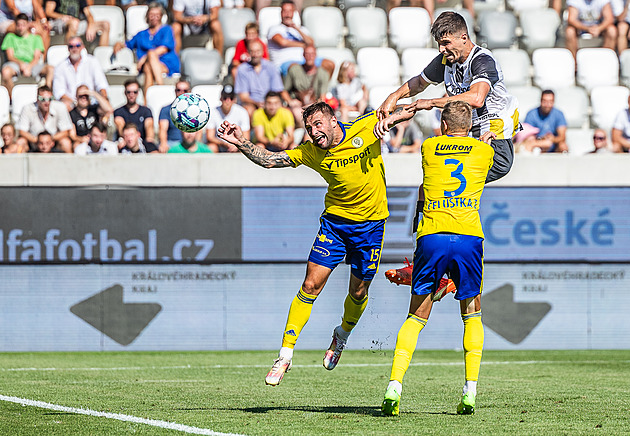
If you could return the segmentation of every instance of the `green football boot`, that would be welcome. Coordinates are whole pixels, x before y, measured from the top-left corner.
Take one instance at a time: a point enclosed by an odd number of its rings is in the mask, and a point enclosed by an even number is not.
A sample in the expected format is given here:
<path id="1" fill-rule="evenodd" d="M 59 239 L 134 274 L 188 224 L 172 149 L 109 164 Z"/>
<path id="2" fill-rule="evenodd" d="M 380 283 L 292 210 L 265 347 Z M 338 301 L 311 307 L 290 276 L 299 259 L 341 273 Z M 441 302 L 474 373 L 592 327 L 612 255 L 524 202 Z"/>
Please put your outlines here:
<path id="1" fill-rule="evenodd" d="M 396 391 L 395 387 L 392 386 L 387 388 L 385 395 L 382 405 L 382 413 L 387 416 L 399 416 L 399 407 L 401 395 L 400 393 Z"/>
<path id="2" fill-rule="evenodd" d="M 462 394 L 462 398 L 457 408 L 457 414 L 469 415 L 473 414 L 475 410 L 475 393 L 469 392 L 463 395 Z"/>

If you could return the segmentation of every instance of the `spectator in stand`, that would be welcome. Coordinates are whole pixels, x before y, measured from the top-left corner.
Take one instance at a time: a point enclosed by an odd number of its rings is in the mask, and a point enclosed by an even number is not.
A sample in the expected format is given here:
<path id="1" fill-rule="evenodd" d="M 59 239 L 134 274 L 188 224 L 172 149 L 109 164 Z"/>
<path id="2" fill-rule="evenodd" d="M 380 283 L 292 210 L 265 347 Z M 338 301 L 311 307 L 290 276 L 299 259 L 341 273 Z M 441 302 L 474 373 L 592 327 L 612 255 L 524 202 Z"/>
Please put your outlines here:
<path id="1" fill-rule="evenodd" d="M 271 62 L 263 58 L 263 45 L 255 40 L 250 43 L 250 53 L 251 57 L 249 61 L 239 65 L 234 88 L 242 106 L 246 109 L 251 116 L 255 110 L 262 107 L 265 99 L 265 95 L 270 91 L 283 93 L 285 102 L 290 99 L 284 88 L 280 74 Z"/>
<path id="2" fill-rule="evenodd" d="M 98 92 L 91 90 L 85 85 L 82 85 L 77 88 L 76 95 L 77 104 L 69 113 L 73 123 L 73 128 L 70 135 L 74 148 L 82 143 L 86 143 L 92 127 L 97 124 L 106 123 L 113 114 L 113 109 L 109 101 Z M 91 105 L 91 99 L 97 102 Z"/>
<path id="3" fill-rule="evenodd" d="M 568 11 L 567 24 L 565 32 L 566 48 L 570 50 L 575 58 L 578 48 L 578 40 L 580 36 L 588 34 L 591 37 L 603 37 L 603 47 L 615 50 L 617 39 L 617 29 L 615 26 L 615 18 L 609 0 L 567 0 L 567 7 Z"/>
<path id="4" fill-rule="evenodd" d="M 7 123 L 0 128 L 0 137 L 2 138 L 3 144 L 1 152 L 5 154 L 24 153 L 29 152 L 29 147 L 28 143 L 25 138 L 20 137 L 16 137 L 16 132 L 15 128 L 12 123 Z"/>
<path id="5" fill-rule="evenodd" d="M 46 85 L 51 86 L 54 72 L 53 67 L 42 62 L 44 54 L 44 46 L 41 38 L 39 35 L 31 33 L 29 29 L 28 18 L 25 14 L 19 14 L 16 18 L 15 33 L 10 33 L 6 35 L 2 43 L 1 49 L 6 53 L 7 62 L 2 66 L 1 72 L 2 80 L 2 85 L 6 87 L 10 98 L 12 95 L 12 90 L 14 85 L 13 80 L 20 76 L 29 77 L 45 77 Z"/>
<path id="6" fill-rule="evenodd" d="M 272 6 L 272 3 L 274 3 L 274 0 L 250 0 L 252 4 L 255 3 L 255 9 L 257 13 L 262 9 L 266 7 Z M 303 8 L 303 0 L 293 0 L 293 2 L 297 11 L 301 12 Z M 251 6 L 247 6 L 251 8 L 253 7 Z"/>
<path id="7" fill-rule="evenodd" d="M 295 123 L 291 111 L 283 107 L 280 94 L 276 92 L 271 91 L 265 96 L 264 107 L 256 110 L 253 115 L 252 120 L 256 144 L 270 151 L 281 151 L 293 148 Z"/>
<path id="8" fill-rule="evenodd" d="M 53 101 L 52 89 L 46 85 L 39 87 L 37 91 L 37 101 L 33 103 L 25 105 L 16 124 L 16 128 L 19 132 L 19 136 L 25 138 L 33 148 L 38 141 L 38 134 L 45 131 L 52 135 L 52 139 L 56 148 L 66 153 L 73 153 L 72 142 L 70 138 L 70 133 L 73 126 L 70 116 L 65 105 L 58 101 Z"/>
<path id="9" fill-rule="evenodd" d="M 59 153 L 63 151 L 56 147 L 55 142 L 51 133 L 47 131 L 43 131 L 39 133 L 38 132 L 35 143 L 35 148 L 30 152 L 41 153 Z"/>
<path id="10" fill-rule="evenodd" d="M 146 145 L 150 145 L 157 149 L 154 144 L 155 138 L 154 123 L 151 110 L 146 106 L 140 105 L 137 101 L 140 90 L 140 84 L 134 79 L 129 79 L 124 83 L 125 90 L 126 104 L 114 111 L 114 120 L 119 135 L 122 136 L 124 128 L 131 123 L 134 125 L 134 129 L 138 131 L 142 140 Z"/>
<path id="11" fill-rule="evenodd" d="M 182 140 L 168 151 L 168 153 L 213 153 L 214 151 L 204 143 L 198 140 L 197 132 L 182 132 Z"/>
<path id="12" fill-rule="evenodd" d="M 171 147 L 181 142 L 182 138 L 182 132 L 173 123 L 170 116 L 170 103 L 161 108 L 159 115 L 158 135 L 159 141 L 159 147 L 158 149 L 160 153 L 167 153 Z M 175 86 L 175 94 L 177 98 L 182 94 L 191 92 L 191 86 L 189 82 L 184 79 L 180 79 Z M 201 136 L 200 131 L 198 136 Z"/>
<path id="13" fill-rule="evenodd" d="M 153 143 L 143 141 L 137 125 L 133 123 L 126 123 L 122 129 L 122 137 L 119 139 L 118 146 L 120 154 L 133 154 L 138 153 L 142 154 L 151 153 L 157 153 L 158 151 L 156 147 Z"/>
<path id="14" fill-rule="evenodd" d="M 206 127 L 206 137 L 208 142 L 208 146 L 215 152 L 238 152 L 238 149 L 233 145 L 221 140 L 217 136 L 217 128 L 226 120 L 241 127 L 244 136 L 248 141 L 250 137 L 250 118 L 246 109 L 236 103 L 236 95 L 231 85 L 225 85 L 220 95 L 221 103 L 218 107 L 212 109 L 210 119 Z"/>
<path id="15" fill-rule="evenodd" d="M 45 12 L 48 18 L 53 21 L 50 24 L 51 29 L 58 33 L 64 35 L 67 42 L 73 37 L 79 35 L 85 35 L 87 42 L 93 42 L 98 35 L 98 46 L 109 46 L 109 36 L 110 26 L 108 21 L 95 21 L 90 11 L 89 6 L 92 1 L 84 0 L 46 0 L 45 7 Z"/>
<path id="16" fill-rule="evenodd" d="M 519 145 L 525 150 L 531 152 L 537 149 L 543 152 L 568 152 L 568 147 L 566 141 L 567 122 L 562 111 L 554 107 L 555 99 L 555 93 L 551 90 L 544 90 L 541 95 L 541 102 L 540 106 L 529 111 L 526 116 L 524 122 L 538 129 L 538 133 L 527 138 Z"/>
<path id="17" fill-rule="evenodd" d="M 125 43 L 127 47 L 135 51 L 138 59 L 137 70 L 145 75 L 144 88 L 145 95 L 148 88 L 154 84 L 160 85 L 164 83 L 164 77 L 180 73 L 180 61 L 175 49 L 175 42 L 172 27 L 162 24 L 162 17 L 166 13 L 160 3 L 152 2 L 148 5 L 146 16 L 148 28 L 139 32 L 130 40 Z M 124 47 L 123 42 L 117 42 L 113 48 L 114 55 Z"/>
<path id="18" fill-rule="evenodd" d="M 549 8 L 551 8 L 555 10 L 561 19 L 562 21 L 563 13 L 563 0 L 549 0 Z"/>
<path id="19" fill-rule="evenodd" d="M 474 0 L 451 1 L 447 0 L 409 0 L 409 7 L 421 7 L 427 10 L 432 22 L 436 18 L 434 15 L 436 7 L 436 1 L 439 8 L 443 7 L 447 7 L 451 8 L 455 6 L 459 3 L 462 3 L 464 9 L 465 9 L 470 13 L 473 18 L 475 17 Z M 391 10 L 393 8 L 401 6 L 401 0 L 387 0 L 387 11 Z"/>
<path id="20" fill-rule="evenodd" d="M 42 3 L 38 0 L 0 0 L 0 34 L 15 33 L 17 16 L 23 13 L 27 16 L 29 23 L 28 27 L 31 33 L 37 33 L 42 39 L 44 46 L 43 52 L 46 53 L 50 45 L 50 30 L 47 18 L 43 8 Z"/>
<path id="21" fill-rule="evenodd" d="M 221 0 L 173 0 L 173 22 L 172 26 L 175 37 L 175 49 L 178 54 L 181 50 L 183 37 L 189 35 L 198 35 L 209 31 L 212 36 L 213 46 L 221 55 L 223 51 L 224 40 L 222 27 L 218 17 L 222 2 Z"/>
<path id="22" fill-rule="evenodd" d="M 125 12 L 130 6 L 135 6 L 140 4 L 144 5 L 150 3 L 150 1 L 142 0 L 119 0 L 117 5 L 117 0 L 105 0 L 105 5 L 114 6 L 120 6 Z M 163 6 L 165 10 L 172 10 L 172 0 L 155 0 Z"/>
<path id="23" fill-rule="evenodd" d="M 423 135 L 417 124 L 411 120 L 404 121 L 391 128 L 389 132 L 390 139 L 387 143 L 388 151 L 392 153 L 419 153 L 423 140 Z"/>
<path id="24" fill-rule="evenodd" d="M 368 105 L 368 100 L 369 96 L 367 88 L 360 80 L 356 73 L 356 65 L 350 61 L 344 61 L 340 66 L 337 81 L 338 83 L 333 90 L 333 94 L 339 103 L 340 121 L 348 123 L 350 120 L 350 112 L 357 112 L 363 115 Z"/>
<path id="25" fill-rule="evenodd" d="M 98 60 L 93 56 L 84 51 L 84 44 L 80 37 L 76 36 L 70 38 L 68 42 L 69 57 L 59 63 L 54 72 L 53 89 L 53 94 L 56 100 L 64 102 L 70 112 L 78 102 L 75 99 L 79 85 L 85 85 L 88 89 L 97 91 L 101 94 L 103 98 L 107 99 L 109 86 L 106 77 Z"/>
<path id="26" fill-rule="evenodd" d="M 612 147 L 614 152 L 628 152 L 630 149 L 630 109 L 626 108 L 618 113 L 614 121 L 612 128 Z M 630 96 L 628 102 L 630 107 Z"/>
<path id="27" fill-rule="evenodd" d="M 84 142 L 75 147 L 74 152 L 77 155 L 101 154 L 102 155 L 119 155 L 118 144 L 112 141 L 107 140 L 107 126 L 99 122 L 95 122 L 90 128 L 89 133 Z"/>
<path id="28" fill-rule="evenodd" d="M 304 26 L 299 26 L 292 20 L 296 9 L 295 4 L 292 0 L 283 0 L 281 6 L 281 23 L 270 28 L 267 37 L 269 48 L 269 52 L 271 59 L 274 64 L 280 71 L 283 76 L 287 73 L 289 66 L 293 63 L 299 63 L 303 62 L 303 49 L 308 45 L 314 45 L 314 41 L 309 32 Z M 321 59 L 319 59 L 317 66 L 321 66 Z"/>
<path id="29" fill-rule="evenodd" d="M 317 56 L 316 48 L 311 45 L 307 45 L 303 51 L 304 63 L 291 65 L 284 79 L 284 88 L 290 95 L 289 105 L 295 119 L 299 127 L 303 127 L 302 108 L 318 101 L 324 101 L 328 90 L 330 77 L 327 71 L 322 68 L 315 65 L 315 60 Z"/>
<path id="30" fill-rule="evenodd" d="M 240 64 L 249 62 L 251 58 L 249 45 L 253 41 L 257 41 L 263 46 L 263 58 L 268 60 L 269 58 L 268 50 L 266 44 L 259 38 L 259 25 L 255 22 L 251 22 L 246 25 L 245 30 L 245 38 L 237 42 L 233 59 L 232 59 L 230 67 L 232 76 L 236 76 L 237 69 Z"/>
<path id="31" fill-rule="evenodd" d="M 610 3 L 615 20 L 617 31 L 617 51 L 620 55 L 624 50 L 628 48 L 628 40 L 630 28 L 630 24 L 628 14 L 628 0 L 611 0 Z"/>
<path id="32" fill-rule="evenodd" d="M 593 150 L 589 153 L 611 153 L 613 150 L 608 140 L 607 134 L 605 130 L 600 128 L 594 129 L 593 138 Z"/>

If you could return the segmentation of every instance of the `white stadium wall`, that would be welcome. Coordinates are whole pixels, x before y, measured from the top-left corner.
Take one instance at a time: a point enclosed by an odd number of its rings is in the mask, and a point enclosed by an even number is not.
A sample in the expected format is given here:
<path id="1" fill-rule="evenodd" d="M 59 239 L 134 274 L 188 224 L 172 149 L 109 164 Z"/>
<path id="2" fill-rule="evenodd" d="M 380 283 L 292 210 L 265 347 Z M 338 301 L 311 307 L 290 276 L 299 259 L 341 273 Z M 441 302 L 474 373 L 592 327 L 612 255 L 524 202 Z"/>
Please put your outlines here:
<path id="1" fill-rule="evenodd" d="M 288 307 L 304 276 L 304 261 L 316 232 L 325 188 L 318 175 L 307 169 L 263 170 L 239 155 L 207 156 L 80 157 L 25 155 L 0 158 L 0 253 L 0 351 L 89 350 L 216 350 L 277 349 Z M 517 157 L 513 171 L 504 179 L 486 187 L 481 212 L 485 232 L 484 317 L 487 349 L 628 349 L 630 321 L 623 311 L 630 301 L 630 156 L 561 156 Z M 391 350 L 408 306 L 409 291 L 386 282 L 382 273 L 413 253 L 410 229 L 417 186 L 421 179 L 420 156 L 385 156 L 391 216 L 387 224 L 382 265 L 370 291 L 370 303 L 348 346 L 356 349 Z M 339 322 L 350 270 L 344 264 L 335 271 L 317 303 L 297 346 L 303 349 L 325 349 L 333 327 Z M 422 348 L 460 349 L 462 326 L 457 302 L 449 296 L 436 305 L 422 342 Z"/>

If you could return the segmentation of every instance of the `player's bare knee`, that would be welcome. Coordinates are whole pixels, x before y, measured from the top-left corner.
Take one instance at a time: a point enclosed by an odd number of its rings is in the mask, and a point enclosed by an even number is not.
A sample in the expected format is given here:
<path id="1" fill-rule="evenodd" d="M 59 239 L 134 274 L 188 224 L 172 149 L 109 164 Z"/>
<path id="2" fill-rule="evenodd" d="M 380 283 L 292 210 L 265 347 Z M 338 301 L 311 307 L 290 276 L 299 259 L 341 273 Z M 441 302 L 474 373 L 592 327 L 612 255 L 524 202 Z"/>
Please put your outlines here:
<path id="1" fill-rule="evenodd" d="M 310 279 L 307 277 L 304 281 L 302 285 L 302 289 L 306 294 L 313 295 L 317 295 L 322 291 L 324 284 L 316 282 L 315 280 Z"/>

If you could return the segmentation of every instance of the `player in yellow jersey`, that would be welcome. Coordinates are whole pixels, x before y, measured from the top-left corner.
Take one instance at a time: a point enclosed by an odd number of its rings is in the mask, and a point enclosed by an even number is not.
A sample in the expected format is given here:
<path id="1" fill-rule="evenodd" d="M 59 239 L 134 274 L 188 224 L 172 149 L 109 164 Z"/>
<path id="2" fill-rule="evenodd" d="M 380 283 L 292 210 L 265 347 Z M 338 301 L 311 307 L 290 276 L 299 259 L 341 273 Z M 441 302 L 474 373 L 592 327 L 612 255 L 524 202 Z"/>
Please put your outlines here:
<path id="1" fill-rule="evenodd" d="M 436 292 L 443 274 L 449 274 L 457 289 L 454 297 L 460 301 L 460 310 L 464 325 L 464 335 L 463 340 L 466 380 L 461 401 L 456 411 L 461 414 L 474 413 L 477 380 L 480 366 L 484 335 L 481 317 L 481 299 L 483 268 L 483 233 L 478 210 L 488 171 L 493 166 L 494 150 L 489 144 L 467 136 L 472 124 L 472 107 L 464 101 L 453 101 L 446 104 L 442 113 L 441 127 L 443 135 L 425 140 L 422 145 L 423 190 L 425 198 L 422 218 L 417 230 L 417 242 L 414 257 L 410 306 L 407 318 L 398 333 L 390 379 L 382 406 L 384 415 L 398 415 L 403 377 L 409 366 L 420 332 L 427 323 L 433 304 L 431 294 Z M 383 125 L 377 125 L 377 135 L 382 135 L 388 128 L 389 123 L 386 119 Z M 495 135 L 489 132 L 481 138 L 489 142 Z M 407 107 L 409 117 L 413 116 L 414 110 Z"/>
<path id="2" fill-rule="evenodd" d="M 308 258 L 306 276 L 298 293 L 291 304 L 279 354 L 266 378 L 266 383 L 274 386 L 280 383 L 286 371 L 291 368 L 294 348 L 299 335 L 309 318 L 314 303 L 334 268 L 345 259 L 351 266 L 349 292 L 345 300 L 342 323 L 334 329 L 332 343 L 325 353 L 323 362 L 325 369 L 332 370 L 336 366 L 350 333 L 360 318 L 367 304 L 369 286 L 379 266 L 385 222 L 388 214 L 384 168 L 381 153 L 380 139 L 375 136 L 374 128 L 379 121 L 374 112 L 366 114 L 347 124 L 337 121 L 332 108 L 325 103 L 319 102 L 307 107 L 303 113 L 303 120 L 311 141 L 306 141 L 293 150 L 273 152 L 257 146 L 245 139 L 239 127 L 226 121 L 217 129 L 220 139 L 234 145 L 254 163 L 267 168 L 296 167 L 303 164 L 317 171 L 328 183 L 324 212 L 320 218 L 320 228 Z M 399 113 L 389 118 L 387 128 L 398 122 Z"/>

